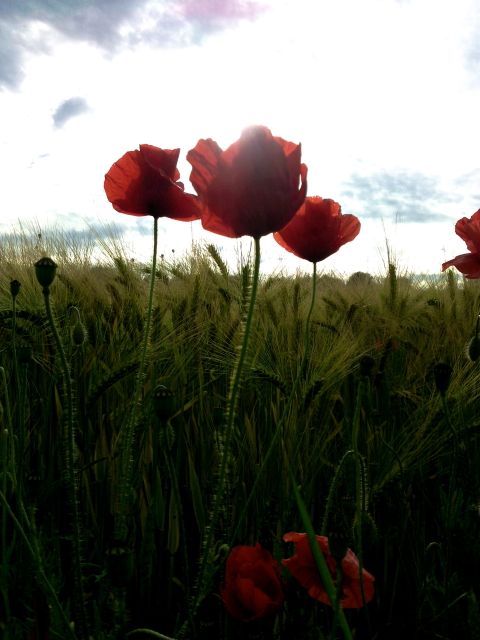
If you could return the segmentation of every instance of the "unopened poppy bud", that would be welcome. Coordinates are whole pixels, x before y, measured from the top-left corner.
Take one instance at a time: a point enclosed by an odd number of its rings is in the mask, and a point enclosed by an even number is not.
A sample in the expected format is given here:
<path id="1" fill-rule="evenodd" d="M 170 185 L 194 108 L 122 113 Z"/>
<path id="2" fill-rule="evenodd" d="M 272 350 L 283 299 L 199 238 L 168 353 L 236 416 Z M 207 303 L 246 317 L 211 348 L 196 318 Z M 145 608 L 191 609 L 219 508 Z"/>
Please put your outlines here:
<path id="1" fill-rule="evenodd" d="M 15 279 L 10 282 L 10 289 L 12 297 L 12 298 L 16 298 L 16 297 L 19 293 L 21 287 L 21 283 L 17 280 Z"/>
<path id="2" fill-rule="evenodd" d="M 153 400 L 154 408 L 156 416 L 162 421 L 168 421 L 174 413 L 176 408 L 174 393 L 164 385 L 157 385 L 154 391 Z"/>
<path id="3" fill-rule="evenodd" d="M 72 342 L 75 346 L 81 346 L 86 342 L 87 338 L 87 331 L 85 327 L 81 321 L 77 321 L 74 326 L 71 332 L 71 336 Z"/>
<path id="4" fill-rule="evenodd" d="M 435 365 L 433 370 L 435 381 L 436 387 L 440 394 L 444 395 L 449 387 L 451 376 L 453 369 L 449 364 L 440 362 Z"/>
<path id="5" fill-rule="evenodd" d="M 477 361 L 480 356 L 480 336 L 475 335 L 470 341 L 467 348 L 467 355 L 469 359 L 473 362 Z"/>
<path id="6" fill-rule="evenodd" d="M 34 264 L 35 268 L 36 276 L 37 280 L 42 287 L 47 288 L 51 285 L 55 277 L 57 266 L 55 262 L 51 258 L 47 257 L 43 257 Z"/>

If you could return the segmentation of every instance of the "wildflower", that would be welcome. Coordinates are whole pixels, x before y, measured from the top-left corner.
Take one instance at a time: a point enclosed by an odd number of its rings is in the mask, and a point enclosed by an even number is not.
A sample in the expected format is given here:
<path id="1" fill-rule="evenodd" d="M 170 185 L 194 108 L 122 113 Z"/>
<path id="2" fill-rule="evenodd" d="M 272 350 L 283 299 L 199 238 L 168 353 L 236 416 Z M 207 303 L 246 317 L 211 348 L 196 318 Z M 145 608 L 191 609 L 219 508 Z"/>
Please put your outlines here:
<path id="1" fill-rule="evenodd" d="M 225 582 L 221 590 L 221 596 L 226 609 L 231 616 L 244 622 L 248 622 L 261 619 L 275 613 L 281 608 L 284 598 L 278 564 L 271 554 L 258 543 L 254 546 L 236 546 L 231 550 L 226 563 Z"/>
<path id="2" fill-rule="evenodd" d="M 202 224 L 205 229 L 221 235 L 234 238 L 246 235 L 258 238 L 280 229 L 288 223 L 305 199 L 307 167 L 301 163 L 301 146 L 272 135 L 271 131 L 263 126 L 253 126 L 244 130 L 239 139 L 224 151 L 211 139 L 202 139 L 187 153 L 187 159 L 193 166 L 190 179 L 203 204 Z"/>
<path id="3" fill-rule="evenodd" d="M 310 546 L 308 535 L 304 533 L 288 532 L 283 537 L 284 542 L 294 542 L 296 554 L 290 558 L 282 560 L 282 564 L 287 567 L 292 575 L 307 591 L 311 597 L 325 604 L 332 605 L 326 592 L 319 574 Z M 340 604 L 341 608 L 360 608 L 373 599 L 374 593 L 374 577 L 367 571 L 363 569 L 360 574 L 359 560 L 348 547 L 341 561 L 341 574 L 342 582 L 341 587 Z M 337 577 L 337 563 L 330 550 L 327 536 L 316 536 L 317 543 L 325 557 L 326 563 L 334 581 Z M 365 601 L 362 600 L 362 582 Z"/>
<path id="4" fill-rule="evenodd" d="M 442 264 L 442 271 L 445 271 L 448 267 L 453 266 L 464 275 L 467 279 L 476 279 L 480 278 L 480 209 L 469 218 L 464 217 L 456 222 L 455 229 L 456 234 L 465 241 L 467 248 L 470 253 L 459 255 L 452 259 Z"/>
<path id="5" fill-rule="evenodd" d="M 325 259 L 339 250 L 342 245 L 353 240 L 358 234 L 360 230 L 360 222 L 356 216 L 349 214 L 341 214 L 341 205 L 330 199 L 324 199 L 320 197 L 307 197 L 302 205 L 288 224 L 274 235 L 274 239 L 284 248 L 298 257 L 314 263 Z"/>
<path id="6" fill-rule="evenodd" d="M 200 218 L 200 212 L 197 196 L 184 192 L 184 185 L 179 181 L 180 175 L 176 167 L 180 149 L 167 150 L 143 143 L 137 150 L 127 152 L 116 162 L 112 166 L 105 176 L 104 188 L 108 199 L 116 211 L 136 216 L 143 216 L 150 215 L 156 218 L 165 217 L 185 221 L 192 221 Z"/>

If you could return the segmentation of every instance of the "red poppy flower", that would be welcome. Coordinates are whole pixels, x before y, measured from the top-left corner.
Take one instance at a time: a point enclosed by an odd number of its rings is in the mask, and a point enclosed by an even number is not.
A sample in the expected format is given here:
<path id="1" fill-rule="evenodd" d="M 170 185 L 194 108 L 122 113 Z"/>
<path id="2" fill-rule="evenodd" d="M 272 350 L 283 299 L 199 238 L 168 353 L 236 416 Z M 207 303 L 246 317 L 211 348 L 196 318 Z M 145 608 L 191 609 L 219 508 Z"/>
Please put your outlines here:
<path id="1" fill-rule="evenodd" d="M 294 542 L 296 554 L 290 558 L 281 561 L 286 566 L 292 575 L 307 591 L 312 598 L 329 605 L 331 604 L 320 577 L 310 546 L 307 533 L 289 532 L 282 537 L 285 542 Z M 359 563 L 357 556 L 348 548 L 346 554 L 341 562 L 342 574 L 342 589 L 340 602 L 341 608 L 359 608 L 363 607 Z M 330 553 L 327 536 L 315 536 L 319 546 L 325 557 L 330 572 L 334 581 L 336 577 L 336 561 Z M 367 571 L 362 569 L 362 579 L 365 598 L 365 602 L 372 601 L 374 594 L 374 577 Z"/>
<path id="2" fill-rule="evenodd" d="M 128 152 L 115 162 L 105 176 L 104 188 L 108 199 L 117 211 L 136 216 L 170 217 L 177 220 L 188 221 L 199 219 L 200 211 L 198 204 L 198 199 L 195 195 L 184 193 L 184 187 L 182 183 L 178 182 L 180 175 L 176 167 L 180 149 L 167 150 L 143 143 L 138 150 Z"/>
<path id="3" fill-rule="evenodd" d="M 455 229 L 456 234 L 464 240 L 470 253 L 459 255 L 452 259 L 442 264 L 442 271 L 445 271 L 448 267 L 453 266 L 457 268 L 467 279 L 476 279 L 480 278 L 480 209 L 469 218 L 464 217 L 456 222 Z"/>
<path id="4" fill-rule="evenodd" d="M 323 199 L 319 197 L 307 197 L 290 222 L 282 229 L 274 234 L 274 238 L 283 248 L 301 258 L 314 263 L 323 260 L 339 250 L 342 245 L 353 240 L 358 234 L 360 230 L 360 222 L 356 216 L 348 214 L 342 215 L 340 205 L 331 199 Z"/>
<path id="5" fill-rule="evenodd" d="M 278 564 L 271 554 L 258 543 L 254 546 L 236 546 L 230 552 L 226 565 L 225 582 L 221 590 L 221 596 L 228 613 L 233 617 L 245 622 L 257 620 L 276 613 L 282 605 L 284 600 Z"/>
<path id="6" fill-rule="evenodd" d="M 188 152 L 187 159 L 193 166 L 190 179 L 204 206 L 201 218 L 203 228 L 227 237 L 240 237 L 246 235 L 259 238 L 285 226 L 305 199 L 307 167 L 301 163 L 301 146 L 274 136 L 267 127 L 255 126 L 244 130 L 239 140 L 224 151 L 212 139 L 201 139 L 193 149 Z"/>

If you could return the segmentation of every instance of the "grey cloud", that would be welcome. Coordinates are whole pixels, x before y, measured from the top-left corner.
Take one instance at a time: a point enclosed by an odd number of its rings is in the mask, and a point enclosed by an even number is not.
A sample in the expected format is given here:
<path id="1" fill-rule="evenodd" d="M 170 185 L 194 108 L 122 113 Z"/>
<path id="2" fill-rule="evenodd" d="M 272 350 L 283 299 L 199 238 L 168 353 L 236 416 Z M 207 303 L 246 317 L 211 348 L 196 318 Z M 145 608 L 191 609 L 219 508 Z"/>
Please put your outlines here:
<path id="1" fill-rule="evenodd" d="M 121 240 L 125 234 L 126 229 L 119 224 L 80 229 L 69 227 L 67 223 L 74 224 L 76 220 L 80 225 L 84 224 L 78 215 L 72 212 L 59 217 L 59 220 L 65 220 L 66 224 L 61 226 L 51 226 L 41 227 L 38 223 L 34 226 L 17 231 L 0 233 L 0 247 L 10 247 L 29 246 L 50 251 L 55 247 L 78 249 L 95 245 L 97 241 Z"/>
<path id="2" fill-rule="evenodd" d="M 66 122 L 74 117 L 86 112 L 89 110 L 88 104 L 84 98 L 80 97 L 72 97 L 62 102 L 57 108 L 52 116 L 55 128 L 61 128 Z"/>
<path id="3" fill-rule="evenodd" d="M 376 218 L 393 219 L 399 222 L 411 222 L 424 223 L 437 221 L 450 220 L 449 216 L 439 212 L 445 204 L 459 202 L 462 198 L 443 192 L 438 185 L 438 180 L 434 177 L 415 172 L 402 171 L 397 173 L 379 172 L 364 176 L 355 173 L 351 176 L 342 194 L 364 204 L 363 216 L 369 218 Z"/>
<path id="4" fill-rule="evenodd" d="M 125 47 L 131 47 L 144 42 L 160 47 L 181 47 L 201 42 L 207 36 L 243 19 L 253 19 L 266 9 L 263 5 L 253 0 L 44 0 L 6 1 L 0 0 L 0 87 L 15 89 L 23 79 L 22 62 L 25 54 L 41 47 L 48 49 L 48 43 L 39 39 L 27 39 L 24 34 L 32 22 L 37 21 L 52 28 L 68 39 L 89 42 L 111 53 Z"/>

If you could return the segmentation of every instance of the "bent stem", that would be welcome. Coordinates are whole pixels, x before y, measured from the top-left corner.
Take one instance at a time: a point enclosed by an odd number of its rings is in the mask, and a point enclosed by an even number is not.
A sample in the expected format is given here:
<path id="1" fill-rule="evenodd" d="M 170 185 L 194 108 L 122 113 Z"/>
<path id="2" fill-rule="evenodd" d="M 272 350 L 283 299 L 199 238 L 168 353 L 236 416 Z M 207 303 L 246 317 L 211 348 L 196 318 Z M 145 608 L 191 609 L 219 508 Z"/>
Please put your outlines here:
<path id="1" fill-rule="evenodd" d="M 211 559 L 211 549 L 221 507 L 223 503 L 226 489 L 227 472 L 230 463 L 231 451 L 239 393 L 243 370 L 247 355 L 259 279 L 260 261 L 260 238 L 254 238 L 255 253 L 254 260 L 254 269 L 250 289 L 247 293 L 246 304 L 247 308 L 246 315 L 242 318 L 243 330 L 243 338 L 230 380 L 229 392 L 227 400 L 223 447 L 221 451 L 221 458 L 218 475 L 218 480 L 211 507 L 208 522 L 204 530 L 202 545 L 202 554 L 194 599 L 192 604 L 191 617 L 194 617 L 204 596 L 208 580 L 207 573 Z M 186 630 L 184 625 L 180 632 L 180 638 Z"/>
<path id="2" fill-rule="evenodd" d="M 134 386 L 133 399 L 125 421 L 120 429 L 118 436 L 119 445 L 120 473 L 114 528 L 114 538 L 116 543 L 125 543 L 128 535 L 128 516 L 131 497 L 131 488 L 134 462 L 133 457 L 133 448 L 135 436 L 136 416 L 140 401 L 141 390 L 145 377 L 146 359 L 150 337 L 154 289 L 156 273 L 158 234 L 158 218 L 154 216 L 154 237 L 152 263 L 146 316 L 141 349 L 141 355 Z"/>

